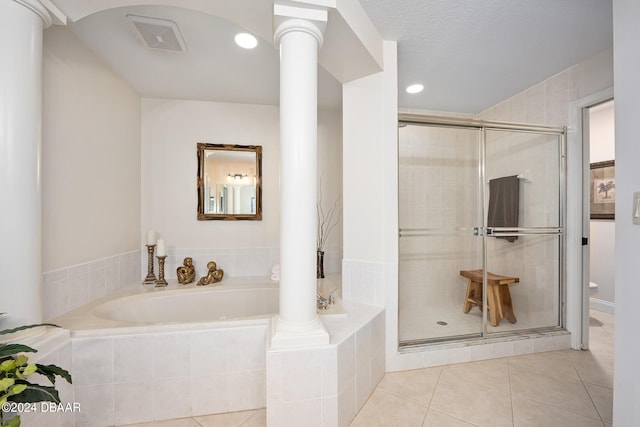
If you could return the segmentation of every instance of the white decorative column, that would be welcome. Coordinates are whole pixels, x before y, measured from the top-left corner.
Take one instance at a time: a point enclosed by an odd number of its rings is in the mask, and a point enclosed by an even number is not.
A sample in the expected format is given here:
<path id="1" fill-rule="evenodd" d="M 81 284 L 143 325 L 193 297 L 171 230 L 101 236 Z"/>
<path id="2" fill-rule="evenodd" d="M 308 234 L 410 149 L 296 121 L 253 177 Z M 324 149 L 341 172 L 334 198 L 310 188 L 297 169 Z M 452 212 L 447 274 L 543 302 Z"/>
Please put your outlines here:
<path id="1" fill-rule="evenodd" d="M 323 33 L 327 20 L 327 12 L 323 10 L 299 8 L 275 4 L 274 8 L 275 40 L 280 48 L 280 259 L 281 266 L 280 287 L 280 307 L 272 337 L 272 348 L 292 347 L 329 344 L 329 336 L 316 314 L 316 241 L 317 219 L 316 205 L 317 171 L 317 65 L 318 49 L 323 43 Z"/>
<path id="2" fill-rule="evenodd" d="M 0 4 L 0 234 L 0 312 L 8 313 L 0 329 L 21 324 L 38 322 L 42 321 L 41 302 L 41 189 L 40 185 L 42 109 L 42 57 L 43 29 L 51 25 L 52 20 L 47 10 L 37 0 L 2 0 Z"/>

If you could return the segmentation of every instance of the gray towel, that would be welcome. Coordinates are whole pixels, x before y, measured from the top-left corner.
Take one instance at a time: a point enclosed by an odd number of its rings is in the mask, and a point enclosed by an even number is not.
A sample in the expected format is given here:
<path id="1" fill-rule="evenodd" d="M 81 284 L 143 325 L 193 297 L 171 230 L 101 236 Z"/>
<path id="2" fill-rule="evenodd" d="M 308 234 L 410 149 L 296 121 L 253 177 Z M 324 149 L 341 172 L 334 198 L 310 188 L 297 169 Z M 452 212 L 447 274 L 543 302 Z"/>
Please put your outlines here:
<path id="1" fill-rule="evenodd" d="M 510 176 L 490 180 L 489 184 L 490 188 L 489 202 L 487 223 L 488 227 L 518 227 L 519 195 L 519 180 L 517 176 Z M 510 242 L 517 240 L 517 236 L 509 236 L 505 237 L 499 237 L 507 240 Z"/>

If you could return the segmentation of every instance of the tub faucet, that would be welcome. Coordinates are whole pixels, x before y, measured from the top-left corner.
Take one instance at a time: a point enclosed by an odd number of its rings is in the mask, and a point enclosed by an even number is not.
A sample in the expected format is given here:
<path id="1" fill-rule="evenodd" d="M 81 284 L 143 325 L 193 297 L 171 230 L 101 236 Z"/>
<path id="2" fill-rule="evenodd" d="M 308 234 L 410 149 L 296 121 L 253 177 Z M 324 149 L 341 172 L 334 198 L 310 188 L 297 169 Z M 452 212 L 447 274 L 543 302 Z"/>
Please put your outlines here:
<path id="1" fill-rule="evenodd" d="M 316 292 L 317 302 L 317 308 L 321 310 L 323 310 L 327 309 L 329 305 L 331 305 L 335 304 L 336 300 L 336 298 L 335 293 L 337 289 L 338 288 L 334 289 L 330 292 L 329 298 L 324 297 L 319 291 Z"/>
<path id="2" fill-rule="evenodd" d="M 329 302 L 329 300 L 322 295 L 318 290 L 316 293 L 317 307 L 318 309 L 323 310 L 327 309 Z"/>

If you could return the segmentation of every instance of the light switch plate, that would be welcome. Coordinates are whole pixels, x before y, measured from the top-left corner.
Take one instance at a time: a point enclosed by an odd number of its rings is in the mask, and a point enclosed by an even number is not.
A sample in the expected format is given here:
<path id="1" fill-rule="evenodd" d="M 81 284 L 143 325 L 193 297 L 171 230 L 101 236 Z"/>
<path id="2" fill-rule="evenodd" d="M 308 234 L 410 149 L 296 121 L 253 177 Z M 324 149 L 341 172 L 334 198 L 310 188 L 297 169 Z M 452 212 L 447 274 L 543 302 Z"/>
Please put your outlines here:
<path id="1" fill-rule="evenodd" d="M 633 224 L 640 225 L 640 192 L 634 192 L 633 205 L 633 211 L 632 218 Z"/>

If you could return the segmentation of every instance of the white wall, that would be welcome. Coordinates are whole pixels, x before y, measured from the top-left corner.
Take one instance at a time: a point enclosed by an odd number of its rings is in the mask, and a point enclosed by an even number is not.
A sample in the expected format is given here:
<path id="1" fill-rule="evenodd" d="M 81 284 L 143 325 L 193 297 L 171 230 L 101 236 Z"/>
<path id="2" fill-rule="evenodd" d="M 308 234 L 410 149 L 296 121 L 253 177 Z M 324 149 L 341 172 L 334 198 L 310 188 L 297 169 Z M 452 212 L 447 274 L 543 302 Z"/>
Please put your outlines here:
<path id="1" fill-rule="evenodd" d="M 233 275 L 267 274 L 271 265 L 278 262 L 279 232 L 279 112 L 278 106 L 220 103 L 185 100 L 142 99 L 142 230 L 155 229 L 167 242 L 170 255 L 174 254 L 181 264 L 183 255 L 190 256 L 196 253 L 202 254 L 201 269 L 206 262 L 205 258 L 215 256 L 214 249 L 226 262 L 216 260 L 223 269 Z M 196 216 L 197 204 L 196 180 L 197 170 L 196 142 L 250 145 L 261 145 L 263 149 L 263 216 L 261 221 L 198 221 Z M 319 170 L 325 174 L 323 189 L 327 200 L 332 200 L 340 195 L 341 179 L 341 152 L 340 114 L 333 111 L 320 111 L 318 121 Z M 340 239 L 339 226 L 329 241 L 329 246 L 338 246 Z M 168 277 L 175 277 L 174 260 L 168 260 Z M 249 270 L 239 266 L 253 256 L 254 266 Z M 246 259 L 237 262 L 226 256 L 231 253 Z M 337 258 L 340 254 L 338 249 L 332 257 Z M 261 264 L 255 269 L 255 263 Z"/>
<path id="2" fill-rule="evenodd" d="M 43 197 L 43 270 L 45 272 L 138 249 L 140 232 L 140 100 L 136 92 L 108 68 L 67 29 L 61 26 L 53 26 L 44 31 L 44 89 L 42 175 Z"/>
<path id="3" fill-rule="evenodd" d="M 637 367 L 637 362 L 640 358 L 640 340 L 638 340 L 638 326 L 640 322 L 640 311 L 637 306 L 640 296 L 640 286 L 638 286 L 638 265 L 640 242 L 640 226 L 632 224 L 631 217 L 633 192 L 640 191 L 640 175 L 638 167 L 640 160 L 640 128 L 637 121 L 640 116 L 640 83 L 637 77 L 637 71 L 640 67 L 640 51 L 637 46 L 640 35 L 640 3 L 634 0 L 613 0 L 614 33 L 615 104 L 616 160 L 616 271 L 615 276 L 616 312 L 613 425 L 618 426 L 635 426 L 640 418 L 640 371 Z"/>
<path id="4" fill-rule="evenodd" d="M 343 296 L 345 300 L 385 307 L 387 362 L 397 356 L 398 274 L 398 213 L 397 80 L 397 43 L 385 41 L 384 46 L 384 71 L 343 85 L 343 104 L 344 220 Z"/>
<path id="5" fill-rule="evenodd" d="M 567 126 L 569 122 L 569 104 L 576 100 L 613 86 L 613 50 L 609 48 L 580 63 L 573 66 L 495 105 L 480 113 L 479 118 L 484 119 L 553 126 Z"/>
<path id="6" fill-rule="evenodd" d="M 348 224 L 344 229 L 344 258 L 348 260 L 389 261 L 397 261 L 397 226 L 397 87 L 396 44 L 392 42 L 385 42 L 385 71 L 343 85 L 343 107 L 344 139 L 343 150 L 344 172 L 344 224 Z"/>
<path id="7" fill-rule="evenodd" d="M 590 275 L 589 280 L 598 284 L 598 293 L 592 297 L 591 308 L 605 311 L 613 312 L 613 303 L 615 303 L 615 224 L 614 220 L 590 220 Z M 594 107 L 590 111 L 589 125 L 590 131 L 589 141 L 590 147 L 590 162 L 592 163 L 615 159 L 615 148 L 614 111 L 613 102 L 606 105 Z"/>

